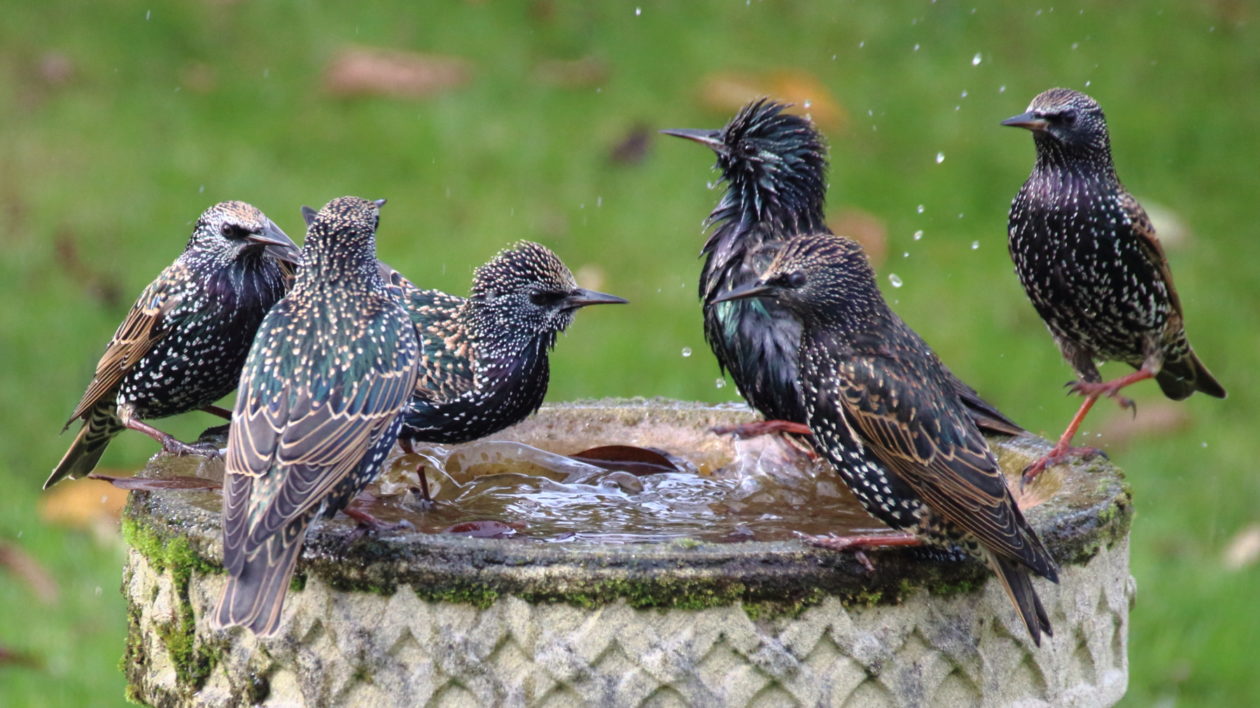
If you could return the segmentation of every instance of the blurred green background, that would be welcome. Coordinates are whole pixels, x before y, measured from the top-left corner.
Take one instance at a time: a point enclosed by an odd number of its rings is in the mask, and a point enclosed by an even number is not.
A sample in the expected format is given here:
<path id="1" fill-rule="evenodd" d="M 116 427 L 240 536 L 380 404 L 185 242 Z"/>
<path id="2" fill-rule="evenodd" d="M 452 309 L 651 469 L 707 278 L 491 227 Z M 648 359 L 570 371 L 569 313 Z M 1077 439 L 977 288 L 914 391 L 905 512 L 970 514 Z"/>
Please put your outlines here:
<path id="1" fill-rule="evenodd" d="M 586 3 L 582 2 L 314 3 L 207 0 L 174 4 L 5 0 L 0 31 L 0 349 L 3 353 L 0 446 L 0 704 L 112 705 L 124 701 L 119 663 L 125 627 L 118 587 L 121 551 L 102 483 L 86 482 L 59 497 L 40 493 L 40 485 L 71 439 L 57 433 L 85 386 L 105 342 L 139 290 L 179 253 L 201 209 L 224 198 L 250 200 L 300 240 L 299 207 L 344 194 L 389 198 L 379 236 L 380 256 L 424 286 L 466 293 L 472 268 L 512 241 L 528 237 L 554 247 L 587 285 L 628 297 L 633 307 L 584 312 L 556 350 L 550 399 L 642 395 L 731 401 L 702 337 L 695 291 L 702 220 L 717 199 L 707 150 L 654 134 L 663 127 L 719 127 L 751 91 L 809 102 L 832 147 L 829 213 L 837 230 L 856 232 L 885 257 L 878 265 L 886 295 L 955 370 L 1030 429 L 1056 436 L 1076 406 L 1060 389 L 1071 375 L 1014 278 L 1005 245 L 1006 207 L 1033 164 L 1029 134 L 997 126 L 1045 88 L 1062 85 L 1091 92 L 1107 110 L 1120 177 L 1157 215 L 1182 295 L 1192 342 L 1232 395 L 1166 405 L 1153 384 L 1136 388 L 1137 418 L 1104 404 L 1086 426 L 1130 475 L 1138 509 L 1131 552 L 1138 590 L 1130 640 L 1130 705 L 1241 704 L 1260 696 L 1252 649 L 1260 632 L 1260 532 L 1256 376 L 1259 354 L 1256 223 L 1260 42 L 1254 2 L 1060 2 L 1050 6 L 996 3 L 730 2 Z M 127 433 L 112 445 L 102 467 L 135 470 L 156 450 L 150 439 Z M 160 425 L 189 438 L 215 419 L 193 413 Z M 377 50 L 417 52 L 381 64 Z"/>

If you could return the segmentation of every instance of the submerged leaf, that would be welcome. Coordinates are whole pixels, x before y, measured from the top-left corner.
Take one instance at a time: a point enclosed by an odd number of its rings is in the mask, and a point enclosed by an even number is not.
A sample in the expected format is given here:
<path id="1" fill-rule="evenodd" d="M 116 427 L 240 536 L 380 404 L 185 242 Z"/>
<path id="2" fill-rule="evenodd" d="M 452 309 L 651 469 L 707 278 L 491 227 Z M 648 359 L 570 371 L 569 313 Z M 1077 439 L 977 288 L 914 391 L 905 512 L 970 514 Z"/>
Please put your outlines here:
<path id="1" fill-rule="evenodd" d="M 493 520 L 477 520 L 456 524 L 445 529 L 442 533 L 465 535 L 476 538 L 506 538 L 516 535 L 518 529 L 513 525 Z"/>
<path id="2" fill-rule="evenodd" d="M 624 445 L 607 445 L 588 449 L 570 456 L 574 460 L 597 466 L 607 470 L 624 471 L 639 475 L 655 474 L 669 472 L 679 472 L 684 470 L 668 452 L 654 448 L 648 448 Z"/>

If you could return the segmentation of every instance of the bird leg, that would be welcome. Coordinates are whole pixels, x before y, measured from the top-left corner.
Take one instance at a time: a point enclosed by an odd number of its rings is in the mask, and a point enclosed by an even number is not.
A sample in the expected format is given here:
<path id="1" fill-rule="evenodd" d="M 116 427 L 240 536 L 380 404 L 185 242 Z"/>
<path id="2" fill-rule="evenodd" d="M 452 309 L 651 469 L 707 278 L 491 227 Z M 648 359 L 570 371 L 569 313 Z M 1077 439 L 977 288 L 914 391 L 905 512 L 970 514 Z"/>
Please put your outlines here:
<path id="1" fill-rule="evenodd" d="M 120 416 L 125 426 L 149 436 L 160 443 L 164 451 L 177 456 L 195 455 L 213 458 L 220 456 L 219 449 L 212 444 L 205 444 L 191 445 L 178 440 L 171 435 L 155 428 L 140 420 L 127 416 Z"/>
<path id="2" fill-rule="evenodd" d="M 365 510 L 356 498 L 341 511 L 348 517 L 357 522 L 358 526 L 352 535 L 355 540 L 363 534 L 414 530 L 414 524 L 404 519 L 394 523 L 383 521 Z"/>
<path id="3" fill-rule="evenodd" d="M 201 408 L 202 411 L 215 415 L 230 421 L 232 417 L 232 413 L 230 410 L 214 405 L 208 405 Z"/>
<path id="4" fill-rule="evenodd" d="M 1057 464 L 1070 456 L 1077 455 L 1087 459 L 1101 453 L 1099 449 L 1091 447 L 1071 447 L 1071 442 L 1084 419 L 1099 397 L 1099 393 L 1088 394 L 1077 412 L 1052 450 L 1026 467 L 1021 476 L 1021 491 L 1048 467 Z M 1077 382 L 1078 385 L 1084 385 L 1084 382 Z M 1105 384 L 1091 384 L 1095 386 Z"/>
<path id="5" fill-rule="evenodd" d="M 730 434 L 742 439 L 775 433 L 780 433 L 800 435 L 812 435 L 812 431 L 805 424 L 783 420 L 762 420 L 748 423 L 723 426 L 716 426 L 710 429 L 712 433 L 720 435 Z"/>
<path id="6" fill-rule="evenodd" d="M 1095 398 L 1105 395 L 1116 399 L 1121 407 L 1136 410 L 1133 400 L 1117 395 L 1120 390 L 1134 383 L 1153 378 L 1154 374 L 1146 367 L 1142 367 L 1135 372 L 1108 382 L 1097 382 L 1077 381 L 1069 385 L 1072 392 Z"/>
<path id="7" fill-rule="evenodd" d="M 423 461 L 417 468 L 417 473 L 420 483 L 421 506 L 426 509 L 436 504 L 430 494 Z M 401 448 L 405 454 L 411 455 L 415 454 L 411 441 L 406 439 L 400 439 L 399 443 Z"/>

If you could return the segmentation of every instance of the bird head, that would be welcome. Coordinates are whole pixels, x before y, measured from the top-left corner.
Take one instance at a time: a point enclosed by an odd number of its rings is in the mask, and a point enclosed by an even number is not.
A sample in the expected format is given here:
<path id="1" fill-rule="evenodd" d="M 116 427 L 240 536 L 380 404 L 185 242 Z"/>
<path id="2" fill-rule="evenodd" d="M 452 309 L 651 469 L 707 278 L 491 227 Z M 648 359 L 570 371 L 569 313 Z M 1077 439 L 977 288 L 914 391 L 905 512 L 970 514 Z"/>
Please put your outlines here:
<path id="1" fill-rule="evenodd" d="M 874 273 L 860 244 L 850 239 L 828 234 L 799 236 L 770 246 L 775 252 L 773 258 L 754 284 L 726 293 L 715 299 L 715 303 L 758 297 L 773 298 L 804 320 L 826 320 L 883 306 L 883 300 L 875 284 Z"/>
<path id="2" fill-rule="evenodd" d="M 187 247 L 194 251 L 209 254 L 225 263 L 236 261 L 245 256 L 263 254 L 277 260 L 296 265 L 301 264 L 301 252 L 291 239 L 260 210 L 250 204 L 239 201 L 229 201 L 216 204 L 201 214 Z"/>
<path id="3" fill-rule="evenodd" d="M 1051 158 L 1061 155 L 1088 154 L 1109 155 L 1109 140 L 1104 114 L 1098 103 L 1086 94 L 1063 88 L 1054 88 L 1043 92 L 1033 99 L 1026 112 L 1002 121 L 1002 125 L 1027 129 L 1033 132 L 1039 155 Z"/>
<path id="4" fill-rule="evenodd" d="M 386 203 L 385 199 L 369 200 L 352 196 L 344 196 L 332 200 L 312 215 L 309 208 L 304 208 L 303 215 L 308 225 L 303 251 L 305 266 L 299 275 L 299 283 L 307 272 L 313 269 L 336 271 L 356 270 L 366 275 L 377 273 L 375 235 L 379 222 L 380 208 Z M 315 280 L 326 280 L 325 276 L 315 276 Z"/>
<path id="5" fill-rule="evenodd" d="M 698 142 L 712 149 L 717 154 L 717 167 L 730 187 L 730 194 L 741 201 L 745 209 L 754 209 L 757 220 L 795 218 L 793 213 L 806 212 L 821 225 L 821 213 L 826 189 L 824 178 L 827 164 L 826 149 L 821 135 L 807 118 L 785 112 L 788 105 L 762 98 L 747 104 L 721 130 L 661 130 L 662 133 Z"/>
<path id="6" fill-rule="evenodd" d="M 556 334 L 568 328 L 577 310 L 588 305 L 626 303 L 624 298 L 580 288 L 571 272 L 553 251 L 539 244 L 523 241 L 501 252 L 493 259 L 475 270 L 471 300 L 488 328 L 500 330 L 506 335 L 513 332 L 529 338 L 546 337 L 549 347 Z"/>

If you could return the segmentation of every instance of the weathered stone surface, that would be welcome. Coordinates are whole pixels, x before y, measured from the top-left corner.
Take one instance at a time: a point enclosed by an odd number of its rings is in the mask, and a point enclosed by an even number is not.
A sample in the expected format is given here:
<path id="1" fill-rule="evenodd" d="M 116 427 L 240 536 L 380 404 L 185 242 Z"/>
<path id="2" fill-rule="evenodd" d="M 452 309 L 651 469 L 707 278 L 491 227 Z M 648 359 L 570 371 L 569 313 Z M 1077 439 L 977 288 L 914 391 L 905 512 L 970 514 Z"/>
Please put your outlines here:
<path id="1" fill-rule="evenodd" d="M 622 546 L 548 544 L 413 534 L 346 544 L 347 527 L 332 523 L 316 526 L 299 569 L 306 584 L 289 594 L 279 635 L 260 641 L 244 630 L 212 633 L 205 621 L 225 581 L 217 571 L 219 527 L 213 504 L 190 493 L 135 494 L 125 524 L 132 547 L 123 581 L 132 616 L 126 666 L 133 696 L 157 705 L 220 705 L 247 702 L 268 705 L 890 705 L 1111 705 L 1126 687 L 1128 612 L 1134 589 L 1128 570 L 1129 497 L 1116 468 L 1098 459 L 1073 470 L 1048 472 L 1039 493 L 1054 495 L 1026 512 L 1061 565 L 1061 584 L 1035 581 L 1057 634 L 1036 648 L 988 569 L 976 563 L 928 559 L 909 551 L 871 552 L 876 571 L 868 573 L 850 557 L 791 542 Z M 747 416 L 721 407 L 594 404 L 547 408 L 521 437 L 537 441 L 539 430 L 571 428 L 578 420 L 598 439 L 602 427 L 700 427 Z M 1016 470 L 1045 448 L 1045 442 L 1027 437 L 994 443 L 1007 470 Z"/>

